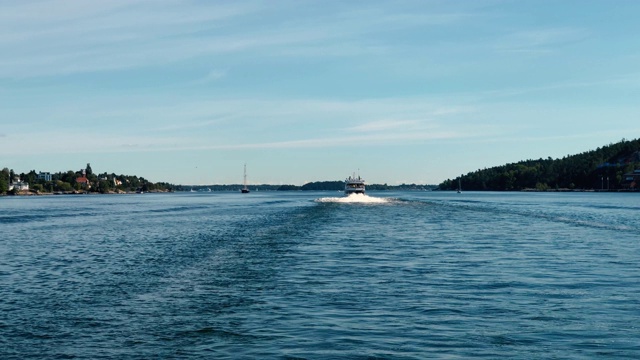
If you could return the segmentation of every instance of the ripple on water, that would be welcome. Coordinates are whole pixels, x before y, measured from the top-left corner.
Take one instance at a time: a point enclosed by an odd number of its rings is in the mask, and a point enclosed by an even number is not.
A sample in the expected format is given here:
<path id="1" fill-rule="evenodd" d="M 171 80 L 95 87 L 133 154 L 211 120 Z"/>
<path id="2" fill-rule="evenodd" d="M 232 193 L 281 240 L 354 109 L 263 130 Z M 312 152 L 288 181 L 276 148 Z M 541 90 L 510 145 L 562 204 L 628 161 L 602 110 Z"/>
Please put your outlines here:
<path id="1" fill-rule="evenodd" d="M 235 194 L 208 194 L 200 196 L 64 197 L 6 202 L 8 212 L 23 213 L 28 221 L 18 222 L 13 214 L 0 229 L 0 359 L 47 358 L 393 358 L 405 359 L 448 358 L 639 358 L 640 286 L 637 279 L 640 250 L 636 232 L 634 206 L 619 197 L 581 197 L 579 201 L 563 193 L 560 200 L 534 195 L 395 193 L 388 196 L 323 197 L 317 193 L 263 193 L 245 198 Z M 56 215 L 49 217 L 44 209 L 55 209 Z M 595 226 L 583 223 L 616 225 Z"/>

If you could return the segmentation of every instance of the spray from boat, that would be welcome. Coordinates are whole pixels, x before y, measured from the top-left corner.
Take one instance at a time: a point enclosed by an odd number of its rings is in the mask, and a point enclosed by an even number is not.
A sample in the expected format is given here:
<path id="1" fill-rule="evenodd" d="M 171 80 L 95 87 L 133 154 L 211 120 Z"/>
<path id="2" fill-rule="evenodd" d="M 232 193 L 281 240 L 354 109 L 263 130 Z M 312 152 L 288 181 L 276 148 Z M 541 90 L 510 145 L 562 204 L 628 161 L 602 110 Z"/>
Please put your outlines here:
<path id="1" fill-rule="evenodd" d="M 315 200 L 316 202 L 327 203 L 337 203 L 360 204 L 387 204 L 391 203 L 396 199 L 386 198 L 382 198 L 370 196 L 362 193 L 353 193 L 349 195 L 344 197 L 328 197 L 320 198 Z"/>
<path id="2" fill-rule="evenodd" d="M 372 197 L 365 194 L 365 180 L 360 176 L 358 170 L 358 174 L 354 174 L 345 179 L 345 187 L 344 189 L 345 197 L 327 197 L 315 200 L 319 202 L 348 203 L 371 204 L 389 203 L 391 199 Z"/>

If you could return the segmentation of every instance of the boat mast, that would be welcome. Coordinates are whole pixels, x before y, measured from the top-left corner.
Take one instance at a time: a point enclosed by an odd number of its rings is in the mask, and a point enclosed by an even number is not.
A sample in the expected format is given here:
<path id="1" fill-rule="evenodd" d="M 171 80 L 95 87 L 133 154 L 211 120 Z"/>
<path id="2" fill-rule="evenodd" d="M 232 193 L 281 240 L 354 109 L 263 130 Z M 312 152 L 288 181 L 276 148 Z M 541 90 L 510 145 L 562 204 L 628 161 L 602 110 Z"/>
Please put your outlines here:
<path id="1" fill-rule="evenodd" d="M 244 165 L 244 179 L 243 181 L 244 189 L 247 189 L 247 183 L 246 166 L 246 162 Z"/>

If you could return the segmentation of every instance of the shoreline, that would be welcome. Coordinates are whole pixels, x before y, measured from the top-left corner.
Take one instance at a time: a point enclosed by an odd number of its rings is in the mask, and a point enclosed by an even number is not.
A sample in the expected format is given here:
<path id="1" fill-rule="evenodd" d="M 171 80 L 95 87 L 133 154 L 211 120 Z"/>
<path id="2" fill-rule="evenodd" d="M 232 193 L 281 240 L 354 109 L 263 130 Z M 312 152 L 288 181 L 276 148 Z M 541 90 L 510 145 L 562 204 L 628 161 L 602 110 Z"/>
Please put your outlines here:
<path id="1" fill-rule="evenodd" d="M 72 195 L 129 195 L 133 194 L 156 193 L 170 193 L 174 191 L 166 190 L 153 190 L 147 191 L 143 193 L 135 191 L 110 191 L 105 193 L 84 191 L 46 192 L 33 192 L 28 190 L 24 190 L 18 192 L 14 194 L 0 194 L 0 196 L 5 196 L 9 197 L 14 196 L 26 197 L 35 196 L 49 196 Z"/>

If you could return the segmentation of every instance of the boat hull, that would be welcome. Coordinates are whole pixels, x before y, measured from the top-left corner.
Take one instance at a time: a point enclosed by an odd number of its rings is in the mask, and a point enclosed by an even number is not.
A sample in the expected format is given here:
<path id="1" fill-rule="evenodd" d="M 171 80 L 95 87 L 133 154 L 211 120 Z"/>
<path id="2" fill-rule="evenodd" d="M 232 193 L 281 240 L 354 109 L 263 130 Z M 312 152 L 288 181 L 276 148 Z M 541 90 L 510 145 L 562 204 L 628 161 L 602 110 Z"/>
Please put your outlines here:
<path id="1" fill-rule="evenodd" d="M 349 189 L 344 191 L 346 195 L 355 194 L 365 194 L 365 190 L 363 189 Z"/>

